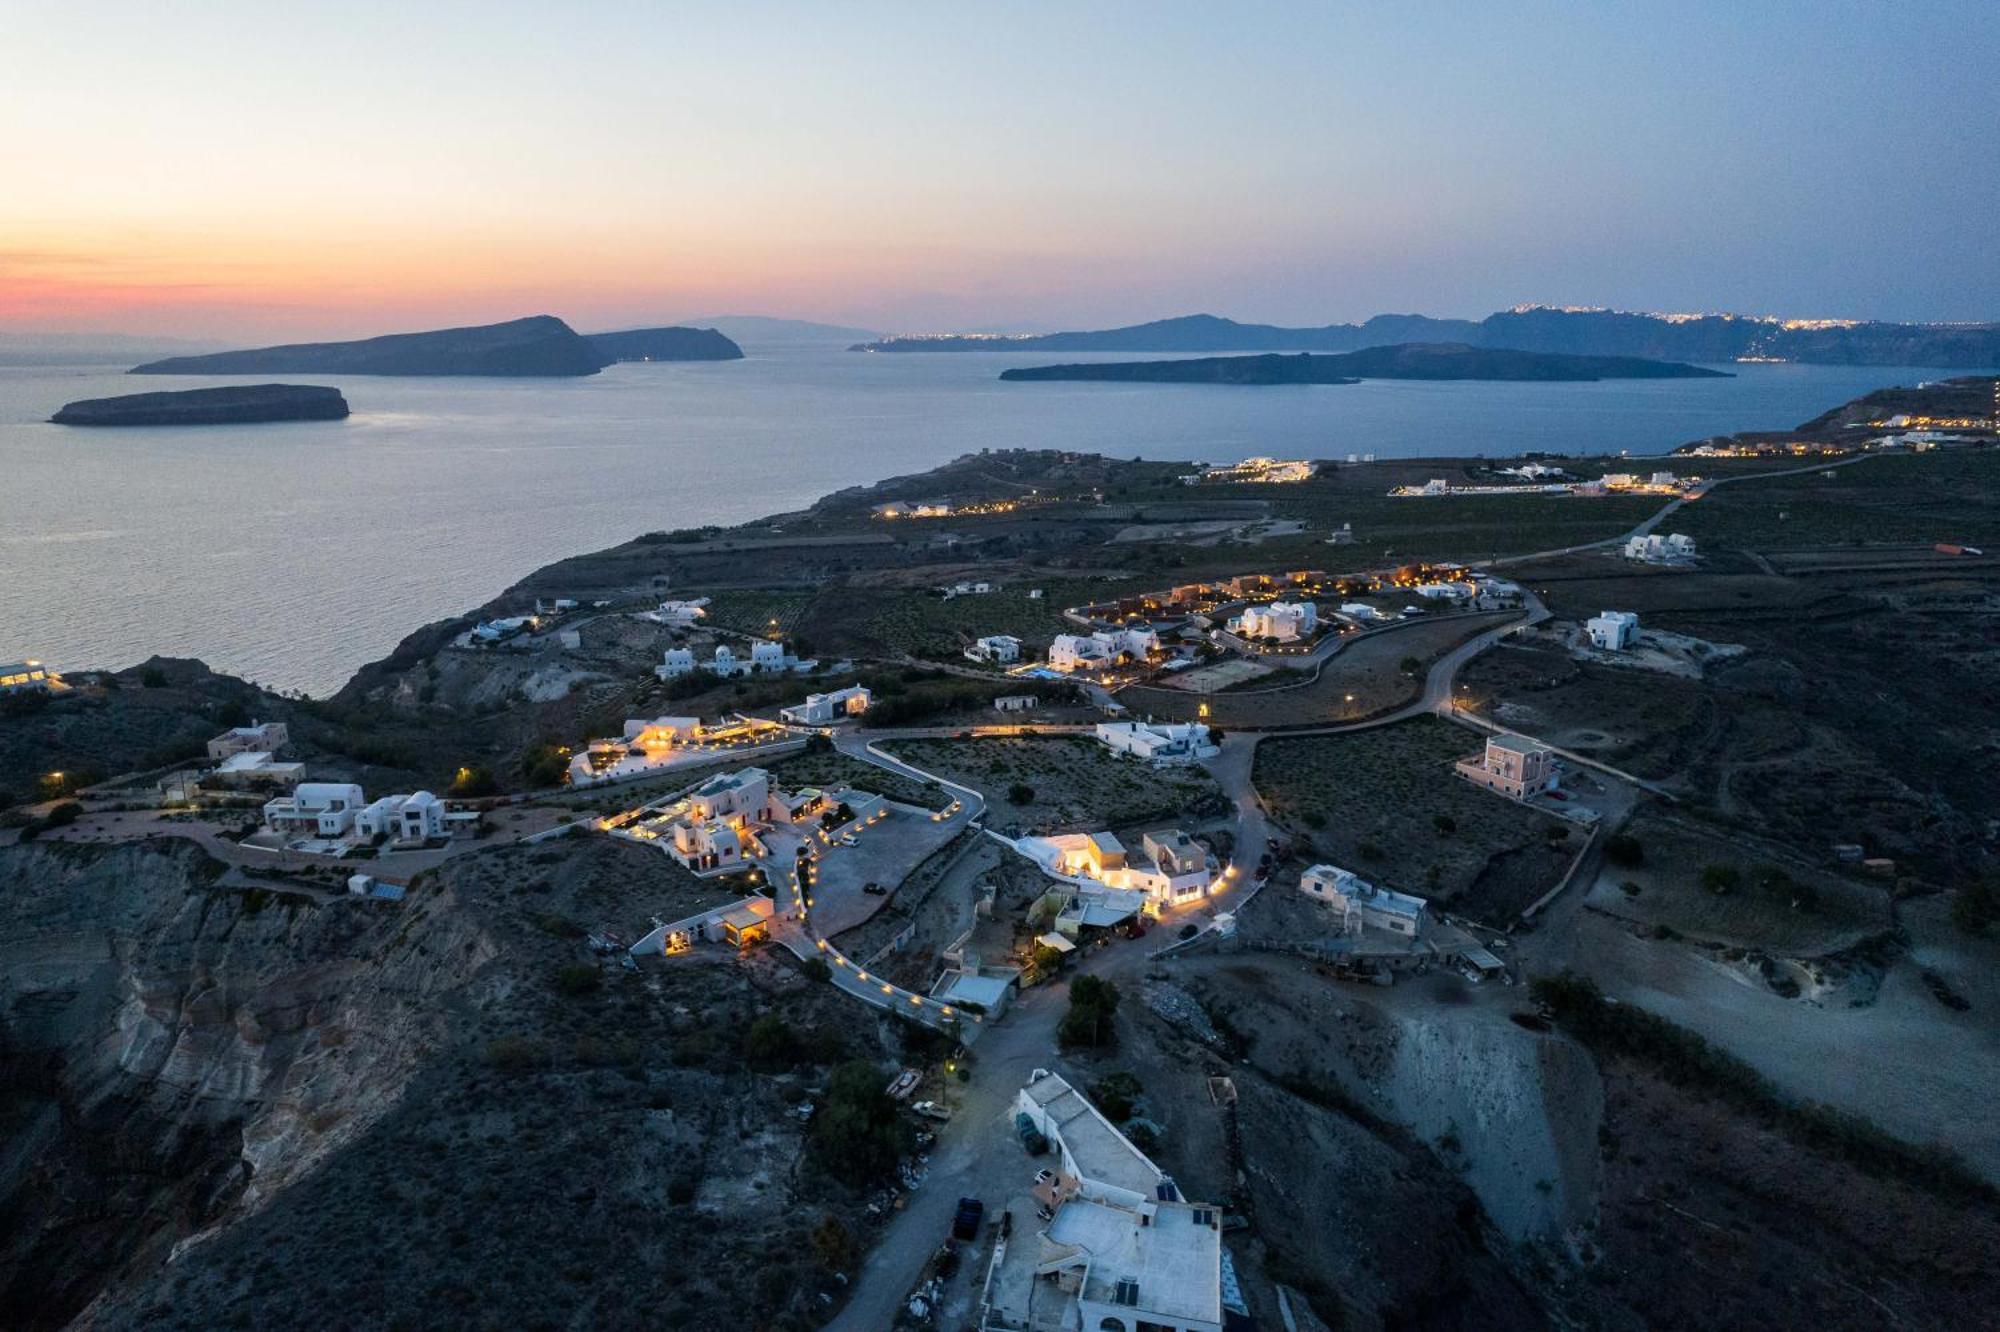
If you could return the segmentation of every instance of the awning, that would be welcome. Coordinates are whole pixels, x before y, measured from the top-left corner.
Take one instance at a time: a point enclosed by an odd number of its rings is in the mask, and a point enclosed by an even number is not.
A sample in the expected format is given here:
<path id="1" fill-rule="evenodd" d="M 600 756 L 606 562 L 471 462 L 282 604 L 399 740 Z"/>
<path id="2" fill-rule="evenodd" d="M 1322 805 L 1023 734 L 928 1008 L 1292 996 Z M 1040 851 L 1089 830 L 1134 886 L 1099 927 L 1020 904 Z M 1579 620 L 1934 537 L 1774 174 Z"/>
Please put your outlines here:
<path id="1" fill-rule="evenodd" d="M 1040 944 L 1065 954 L 1074 951 L 1075 945 L 1071 940 L 1058 933 L 1051 932 L 1043 935 L 1036 941 Z"/>

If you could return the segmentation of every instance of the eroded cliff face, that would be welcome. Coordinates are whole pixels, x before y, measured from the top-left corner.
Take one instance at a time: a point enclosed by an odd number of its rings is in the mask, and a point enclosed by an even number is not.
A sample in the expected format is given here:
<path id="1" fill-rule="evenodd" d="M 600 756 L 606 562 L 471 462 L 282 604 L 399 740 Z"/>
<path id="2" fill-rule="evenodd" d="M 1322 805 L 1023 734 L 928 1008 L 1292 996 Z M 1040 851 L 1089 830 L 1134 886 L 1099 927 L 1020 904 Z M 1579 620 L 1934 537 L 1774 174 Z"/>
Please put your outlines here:
<path id="1" fill-rule="evenodd" d="M 0 850 L 0 1110 L 8 1130 L 0 1154 L 0 1326 L 59 1326 L 75 1317 L 110 1280 L 270 1198 L 391 1107 L 440 1030 L 438 1001 L 472 974 L 492 950 L 456 913 L 421 914 L 372 902 L 234 890 L 214 885 L 216 866 L 189 844 L 172 842 L 111 848 L 35 845 Z"/>

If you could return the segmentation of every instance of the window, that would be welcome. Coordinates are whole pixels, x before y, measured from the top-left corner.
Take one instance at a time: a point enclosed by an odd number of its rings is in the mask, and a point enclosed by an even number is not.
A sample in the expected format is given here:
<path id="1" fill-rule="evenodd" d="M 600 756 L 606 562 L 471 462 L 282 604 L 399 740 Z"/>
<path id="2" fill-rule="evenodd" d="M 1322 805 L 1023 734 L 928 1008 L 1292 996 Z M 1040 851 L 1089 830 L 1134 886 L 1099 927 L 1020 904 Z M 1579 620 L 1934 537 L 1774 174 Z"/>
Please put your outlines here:
<path id="1" fill-rule="evenodd" d="M 1107 1316 L 1101 1320 L 1098 1326 L 1100 1332 L 1126 1332 L 1126 1327 L 1122 1320 Z"/>

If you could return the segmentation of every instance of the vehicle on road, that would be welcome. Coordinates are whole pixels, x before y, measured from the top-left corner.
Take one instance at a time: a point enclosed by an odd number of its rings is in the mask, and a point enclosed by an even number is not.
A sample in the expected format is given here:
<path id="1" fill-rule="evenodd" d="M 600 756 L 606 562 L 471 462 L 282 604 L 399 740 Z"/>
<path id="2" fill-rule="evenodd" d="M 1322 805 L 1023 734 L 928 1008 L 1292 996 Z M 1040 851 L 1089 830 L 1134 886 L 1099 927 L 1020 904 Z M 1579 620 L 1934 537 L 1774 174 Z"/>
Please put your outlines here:
<path id="1" fill-rule="evenodd" d="M 952 1228 L 952 1237 L 960 1241 L 969 1242 L 977 1239 L 984 1216 L 984 1203 L 977 1198 L 961 1197 L 958 1202 Z"/>
<path id="2" fill-rule="evenodd" d="M 952 1113 L 948 1108 L 934 1101 L 927 1100 L 914 1103 L 911 1108 L 914 1113 L 941 1122 L 949 1121 Z"/>
<path id="3" fill-rule="evenodd" d="M 875 881 L 868 881 L 862 888 L 863 894 L 874 895 L 886 895 L 888 890 L 881 884 Z"/>

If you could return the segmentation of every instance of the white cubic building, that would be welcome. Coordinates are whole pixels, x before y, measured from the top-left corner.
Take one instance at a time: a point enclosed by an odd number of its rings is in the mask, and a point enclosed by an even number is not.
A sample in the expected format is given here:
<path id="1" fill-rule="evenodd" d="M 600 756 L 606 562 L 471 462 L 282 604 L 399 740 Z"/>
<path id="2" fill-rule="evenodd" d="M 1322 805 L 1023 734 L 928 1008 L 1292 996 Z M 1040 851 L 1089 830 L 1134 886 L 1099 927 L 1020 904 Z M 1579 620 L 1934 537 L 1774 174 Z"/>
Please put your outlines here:
<path id="1" fill-rule="evenodd" d="M 1230 632 L 1247 639 L 1275 639 L 1280 642 L 1293 642 L 1310 636 L 1317 629 L 1317 606 L 1310 602 L 1275 602 L 1267 605 L 1247 607 L 1226 625 Z"/>
<path id="2" fill-rule="evenodd" d="M 781 709 L 780 714 L 781 720 L 792 725 L 826 725 L 864 713 L 872 701 L 870 691 L 857 683 L 836 691 L 810 694 L 804 703 Z"/>
<path id="3" fill-rule="evenodd" d="M 289 739 L 287 726 L 283 723 L 259 723 L 253 720 L 250 725 L 232 728 L 207 742 L 207 756 L 218 762 L 246 752 L 261 752 L 274 756 L 286 747 Z"/>
<path id="4" fill-rule="evenodd" d="M 361 786 L 349 783 L 303 783 L 287 796 L 268 801 L 263 808 L 263 819 L 267 828 L 282 835 L 296 837 L 338 838 L 353 830 L 358 815 L 367 803 Z"/>
<path id="5" fill-rule="evenodd" d="M 1676 533 L 1667 535 L 1654 534 L 1629 538 L 1623 549 L 1625 558 L 1650 563 L 1677 563 L 1692 560 L 1696 554 L 1696 541 L 1685 534 Z"/>
<path id="6" fill-rule="evenodd" d="M 1087 635 L 1058 635 L 1052 643 L 1049 653 L 1049 667 L 1066 673 L 1104 669 L 1128 660 L 1143 660 L 1160 650 L 1158 634 L 1147 626 L 1100 631 Z"/>
<path id="7" fill-rule="evenodd" d="M 1022 643 L 1019 638 L 1007 635 L 993 635 L 979 639 L 963 653 L 968 659 L 1004 665 L 1019 662 L 1022 652 Z"/>
<path id="8" fill-rule="evenodd" d="M 409 794 L 399 794 L 382 797 L 361 809 L 355 819 L 355 831 L 367 838 L 383 837 L 393 842 L 420 842 L 445 835 L 445 811 L 443 802 L 428 790 Z"/>
<path id="9" fill-rule="evenodd" d="M 1349 870 L 1328 864 L 1312 866 L 1301 875 L 1299 890 L 1339 913 L 1341 933 L 1358 935 L 1365 926 L 1415 939 L 1423 934 L 1428 922 L 1425 899 L 1381 888 L 1362 880 Z"/>
<path id="10" fill-rule="evenodd" d="M 656 676 L 663 680 L 677 679 L 691 674 L 695 668 L 695 658 L 691 649 L 684 647 L 677 647 L 665 650 L 663 663 L 654 669 Z"/>
<path id="11" fill-rule="evenodd" d="M 1132 755 L 1159 766 L 1190 763 L 1215 755 L 1220 750 L 1210 739 L 1209 727 L 1202 723 L 1107 722 L 1095 724 L 1094 737 L 1114 753 Z"/>
<path id="12" fill-rule="evenodd" d="M 1585 622 L 1585 627 L 1591 642 L 1597 648 L 1621 652 L 1636 641 L 1639 621 L 1637 613 L 1607 610 Z"/>

